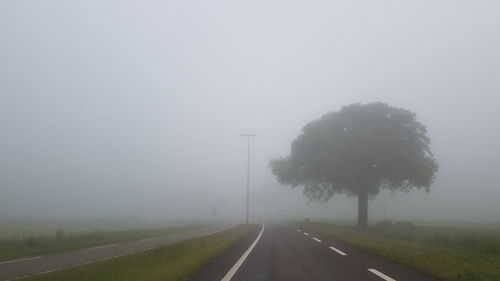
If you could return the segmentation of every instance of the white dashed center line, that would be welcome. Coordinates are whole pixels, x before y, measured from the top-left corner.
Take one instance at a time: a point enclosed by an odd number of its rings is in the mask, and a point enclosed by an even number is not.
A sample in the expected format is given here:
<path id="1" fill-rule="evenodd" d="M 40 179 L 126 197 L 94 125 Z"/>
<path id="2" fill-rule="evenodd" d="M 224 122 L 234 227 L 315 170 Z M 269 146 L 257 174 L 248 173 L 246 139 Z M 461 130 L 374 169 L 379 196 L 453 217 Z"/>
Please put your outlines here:
<path id="1" fill-rule="evenodd" d="M 318 242 L 322 242 L 320 239 L 313 237 L 313 241 L 314 240 Z"/>
<path id="2" fill-rule="evenodd" d="M 309 234 L 305 232 L 302 232 L 306 235 L 309 236 Z"/>
<path id="3" fill-rule="evenodd" d="M 374 269 L 368 269 L 368 271 L 387 281 L 396 281 L 396 280 L 378 271 Z"/>
<path id="4" fill-rule="evenodd" d="M 347 254 L 339 250 L 334 247 L 329 247 L 330 249 L 338 253 L 339 254 L 344 256 L 347 255 Z"/>

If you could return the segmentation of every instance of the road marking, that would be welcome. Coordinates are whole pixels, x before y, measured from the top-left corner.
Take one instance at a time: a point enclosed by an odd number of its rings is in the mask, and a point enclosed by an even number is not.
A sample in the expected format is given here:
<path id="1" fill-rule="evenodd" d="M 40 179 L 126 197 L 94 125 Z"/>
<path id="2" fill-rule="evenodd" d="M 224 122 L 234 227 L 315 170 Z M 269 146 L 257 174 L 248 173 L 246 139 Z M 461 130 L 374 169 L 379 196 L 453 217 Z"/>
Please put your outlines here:
<path id="1" fill-rule="evenodd" d="M 314 240 L 321 243 L 322 241 L 320 239 L 313 237 L 313 241 Z"/>
<path id="2" fill-rule="evenodd" d="M 89 248 L 86 250 L 94 250 L 104 248 L 115 246 L 117 244 L 111 244 L 107 245 L 101 246 Z"/>
<path id="3" fill-rule="evenodd" d="M 234 265 L 226 274 L 221 280 L 222 281 L 230 281 L 231 279 L 248 256 L 251 252 L 260 239 L 264 230 L 265 226 L 263 225 L 261 230 L 259 234 L 255 240 L 251 245 L 239 259 Z"/>
<path id="4" fill-rule="evenodd" d="M 301 232 L 301 230 L 299 229 L 296 230 L 299 232 Z"/>
<path id="5" fill-rule="evenodd" d="M 309 234 L 305 232 L 302 232 L 306 235 L 309 236 Z"/>
<path id="6" fill-rule="evenodd" d="M 155 239 L 158 239 L 158 237 L 152 237 L 148 238 L 145 238 L 140 240 L 140 242 L 143 242 Z"/>
<path id="7" fill-rule="evenodd" d="M 204 235 L 207 236 L 220 232 L 221 231 L 214 231 L 210 232 Z"/>
<path id="8" fill-rule="evenodd" d="M 396 280 L 378 271 L 374 269 L 368 269 L 368 271 L 387 281 L 396 281 Z"/>
<path id="9" fill-rule="evenodd" d="M 329 247 L 330 249 L 338 253 L 339 254 L 344 256 L 347 255 L 347 254 L 339 250 L 334 247 Z"/>
<path id="10" fill-rule="evenodd" d="M 37 259 L 41 258 L 41 256 L 38 256 L 34 257 L 27 258 L 12 260 L 8 261 L 0 262 L 0 265 L 3 264 L 15 263 L 16 262 L 25 261 Z"/>

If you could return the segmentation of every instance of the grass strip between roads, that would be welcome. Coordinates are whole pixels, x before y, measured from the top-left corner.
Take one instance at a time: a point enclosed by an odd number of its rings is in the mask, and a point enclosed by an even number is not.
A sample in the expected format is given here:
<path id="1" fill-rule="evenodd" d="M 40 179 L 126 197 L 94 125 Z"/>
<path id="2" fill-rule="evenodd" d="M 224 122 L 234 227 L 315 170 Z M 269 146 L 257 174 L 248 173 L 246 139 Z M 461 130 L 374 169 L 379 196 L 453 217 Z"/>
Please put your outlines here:
<path id="1" fill-rule="evenodd" d="M 174 227 L 167 227 L 155 229 L 146 229 L 115 231 L 95 231 L 84 233 L 66 234 L 59 232 L 52 236 L 43 236 L 45 235 L 23 237 L 0 240 L 0 261 L 16 259 L 33 256 L 45 255 L 51 253 L 80 249 L 110 244 L 137 240 L 150 237 L 166 236 L 172 234 L 195 229 L 207 226 L 207 224 L 191 224 L 187 225 Z"/>
<path id="2" fill-rule="evenodd" d="M 65 281 L 69 280 L 74 281 L 105 281 L 109 280 L 120 281 L 163 281 L 186 280 L 201 269 L 205 265 L 216 256 L 220 254 L 232 244 L 254 229 L 257 225 L 241 225 L 232 229 L 207 236 L 184 241 L 139 253 L 129 255 L 54 272 L 20 279 L 26 281 L 28 280 L 33 281 Z"/>
<path id="3" fill-rule="evenodd" d="M 340 226 L 323 223 L 299 223 L 299 228 L 322 235 L 334 237 L 393 261 L 426 273 L 439 279 L 453 281 L 500 281 L 500 232 L 492 230 L 479 231 L 467 230 L 457 228 L 431 227 L 417 227 L 411 230 L 390 228 L 382 229 L 372 227 L 362 230 L 355 227 Z"/>

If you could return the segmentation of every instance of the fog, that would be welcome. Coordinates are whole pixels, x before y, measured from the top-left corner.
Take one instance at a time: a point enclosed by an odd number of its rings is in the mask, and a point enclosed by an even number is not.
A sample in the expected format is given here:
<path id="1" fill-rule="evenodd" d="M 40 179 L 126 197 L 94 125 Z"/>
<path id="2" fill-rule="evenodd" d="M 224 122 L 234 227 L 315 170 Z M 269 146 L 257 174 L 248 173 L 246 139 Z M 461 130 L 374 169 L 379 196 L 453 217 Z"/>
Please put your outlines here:
<path id="1" fill-rule="evenodd" d="M 259 135 L 251 139 L 250 180 L 251 219 L 255 221 L 271 218 L 301 219 L 306 217 L 355 221 L 356 210 L 355 198 L 339 194 L 325 204 L 308 201 L 297 187 L 280 186 L 266 165 L 270 159 L 289 154 L 290 144 L 306 123 L 347 104 L 380 101 L 416 112 L 419 121 L 428 127 L 432 150 L 440 168 L 430 192 L 383 193 L 370 202 L 370 218 L 436 221 L 499 222 L 500 142 L 500 94 L 500 22 L 498 1 L 107 1 L 36 1 L 2 0 L 0 4 L 0 218 L 138 218 L 147 219 L 210 218 L 215 207 L 219 218 L 243 220 L 246 189 L 247 141 L 239 134 L 254 133 Z"/>

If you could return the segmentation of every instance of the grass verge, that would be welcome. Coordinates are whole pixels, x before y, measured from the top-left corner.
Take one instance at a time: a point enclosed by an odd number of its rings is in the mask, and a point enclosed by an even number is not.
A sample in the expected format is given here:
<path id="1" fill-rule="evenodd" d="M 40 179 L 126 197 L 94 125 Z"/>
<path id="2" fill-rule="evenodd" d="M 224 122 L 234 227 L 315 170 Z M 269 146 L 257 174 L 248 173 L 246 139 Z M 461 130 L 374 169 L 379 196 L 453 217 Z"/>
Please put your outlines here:
<path id="1" fill-rule="evenodd" d="M 299 226 L 303 229 L 326 236 L 331 236 L 342 240 L 395 262 L 400 263 L 443 280 L 456 281 L 495 281 L 500 280 L 500 232 L 484 232 L 467 230 L 456 228 L 430 227 L 418 227 L 410 231 L 390 228 L 382 229 L 372 227 L 362 230 L 355 227 L 340 226 L 322 223 L 300 223 Z"/>
<path id="2" fill-rule="evenodd" d="M 187 225 L 183 226 L 141 230 L 109 231 L 95 231 L 84 233 L 66 234 L 60 230 L 56 231 L 53 236 L 40 235 L 36 236 L 13 236 L 12 238 L 0 240 L 0 261 L 15 259 L 33 256 L 43 255 L 51 253 L 92 247 L 114 243 L 137 240 L 150 237 L 163 236 L 175 233 L 191 230 L 205 226 L 200 224 L 198 225 Z"/>
<path id="3" fill-rule="evenodd" d="M 163 281 L 186 280 L 198 271 L 212 259 L 220 254 L 232 244 L 255 228 L 255 225 L 241 225 L 235 228 L 222 232 L 203 237 L 193 239 L 135 254 L 129 255 L 59 271 L 20 279 L 24 281 L 64 281 L 68 280 L 77 281 L 105 281 L 109 280 L 120 281 Z"/>

